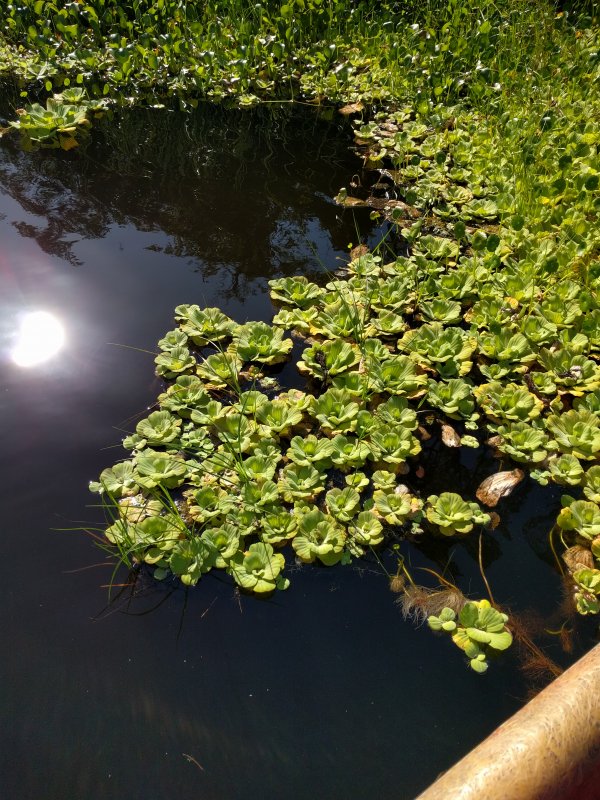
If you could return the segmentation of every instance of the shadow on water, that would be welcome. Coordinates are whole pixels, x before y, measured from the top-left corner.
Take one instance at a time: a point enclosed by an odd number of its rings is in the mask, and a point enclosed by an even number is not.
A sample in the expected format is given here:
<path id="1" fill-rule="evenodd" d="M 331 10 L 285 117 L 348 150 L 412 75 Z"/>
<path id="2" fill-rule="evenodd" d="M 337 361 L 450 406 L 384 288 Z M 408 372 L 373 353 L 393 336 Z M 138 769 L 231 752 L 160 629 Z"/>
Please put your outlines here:
<path id="1" fill-rule="evenodd" d="M 343 122 L 326 123 L 315 113 L 291 109 L 238 112 L 203 107 L 192 117 L 166 112 L 137 112 L 103 123 L 84 152 L 25 154 L 5 139 L 0 147 L 0 364 L 4 378 L 0 400 L 3 428 L 4 649 L 0 682 L 3 741 L 0 760 L 5 796 L 21 800 L 159 798 L 181 793 L 206 800 L 263 798 L 410 798 L 521 705 L 529 690 L 514 652 L 494 664 L 483 679 L 466 669 L 459 652 L 427 631 L 403 622 L 380 565 L 372 558 L 353 568 L 291 568 L 292 588 L 264 602 L 237 594 L 226 579 L 208 574 L 194 591 L 155 585 L 143 574 L 107 607 L 107 588 L 113 567 L 82 569 L 101 560 L 87 536 L 56 531 L 83 517 L 92 524 L 102 518 L 87 491 L 87 482 L 119 457 L 121 432 L 154 401 L 159 390 L 149 350 L 171 325 L 174 306 L 191 302 L 220 307 L 237 320 L 270 319 L 273 310 L 266 290 L 269 277 L 299 273 L 316 277 L 346 260 L 348 242 L 376 242 L 384 233 L 364 212 L 354 215 L 335 206 L 331 198 L 358 169 Z M 559 506 L 559 494 L 526 482 L 501 506 L 502 524 L 484 539 L 485 572 L 499 600 L 547 619 L 559 604 L 560 582 L 547 545 L 547 532 Z M 403 550 L 415 576 L 425 567 L 443 571 L 474 596 L 483 596 L 476 541 L 449 542 L 403 542 Z M 49 311 L 64 325 L 65 342 L 59 356 L 29 369 L 17 366 L 10 356 L 19 315 L 34 308 Z M 434 443 L 424 451 L 423 492 L 450 485 L 468 493 L 496 467 L 485 451 L 458 455 Z M 566 656 L 551 638 L 552 655 L 564 666 L 590 644 L 589 629 Z M 395 559 L 388 553 L 383 566 L 394 573 Z"/>

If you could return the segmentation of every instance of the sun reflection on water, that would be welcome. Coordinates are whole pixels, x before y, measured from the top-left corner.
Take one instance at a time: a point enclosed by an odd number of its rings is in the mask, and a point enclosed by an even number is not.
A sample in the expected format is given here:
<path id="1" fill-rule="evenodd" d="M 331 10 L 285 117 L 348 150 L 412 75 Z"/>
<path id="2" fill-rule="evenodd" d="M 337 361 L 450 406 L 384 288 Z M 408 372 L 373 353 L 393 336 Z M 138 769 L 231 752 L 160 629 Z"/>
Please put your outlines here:
<path id="1" fill-rule="evenodd" d="M 34 311 L 26 314 L 22 317 L 18 331 L 16 342 L 10 354 L 11 359 L 16 366 L 27 368 L 34 367 L 47 361 L 57 354 L 65 344 L 65 333 L 63 325 L 55 316 L 46 311 Z"/>

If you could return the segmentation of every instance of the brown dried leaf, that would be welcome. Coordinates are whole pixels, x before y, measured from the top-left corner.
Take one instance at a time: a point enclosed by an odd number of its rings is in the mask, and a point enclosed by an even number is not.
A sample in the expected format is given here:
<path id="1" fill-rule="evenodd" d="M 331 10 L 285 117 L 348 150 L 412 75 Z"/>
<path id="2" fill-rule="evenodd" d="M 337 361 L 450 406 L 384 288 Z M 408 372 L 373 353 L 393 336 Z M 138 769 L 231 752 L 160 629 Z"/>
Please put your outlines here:
<path id="1" fill-rule="evenodd" d="M 431 439 L 431 435 L 423 426 L 419 426 L 417 432 L 418 435 L 421 440 L 424 441 Z"/>
<path id="2" fill-rule="evenodd" d="M 442 442 L 448 447 L 461 447 L 461 438 L 458 434 L 453 427 L 448 424 L 441 424 L 441 434 Z"/>
<path id="3" fill-rule="evenodd" d="M 570 573 L 572 573 L 580 569 L 593 569 L 595 565 L 593 556 L 590 550 L 581 545 L 574 545 L 566 550 L 562 555 L 562 558 L 566 565 Z"/>
<path id="4" fill-rule="evenodd" d="M 422 479 L 425 475 L 425 470 L 422 465 L 416 468 L 415 474 L 417 478 Z"/>
<path id="5" fill-rule="evenodd" d="M 365 201 L 358 198 L 348 196 L 341 200 L 336 198 L 336 202 L 340 205 L 347 207 L 366 207 L 367 203 Z"/>
<path id="6" fill-rule="evenodd" d="M 484 527 L 488 530 L 495 530 L 501 522 L 501 518 L 499 514 L 495 512 L 490 512 L 489 516 L 491 521 Z"/>
<path id="7" fill-rule="evenodd" d="M 348 116 L 353 114 L 362 112 L 364 109 L 364 105 L 360 102 L 356 102 L 345 105 L 338 110 L 341 115 Z"/>
<path id="8" fill-rule="evenodd" d="M 369 250 L 368 246 L 364 244 L 359 244 L 353 248 L 350 252 L 350 257 L 351 261 L 352 261 L 365 255 L 368 254 Z"/>
<path id="9" fill-rule="evenodd" d="M 511 494 L 515 486 L 522 481 L 525 476 L 524 472 L 518 468 L 511 471 L 502 471 L 494 474 L 485 479 L 480 485 L 476 492 L 477 499 L 485 505 L 492 507 L 496 506 L 500 499 Z"/>

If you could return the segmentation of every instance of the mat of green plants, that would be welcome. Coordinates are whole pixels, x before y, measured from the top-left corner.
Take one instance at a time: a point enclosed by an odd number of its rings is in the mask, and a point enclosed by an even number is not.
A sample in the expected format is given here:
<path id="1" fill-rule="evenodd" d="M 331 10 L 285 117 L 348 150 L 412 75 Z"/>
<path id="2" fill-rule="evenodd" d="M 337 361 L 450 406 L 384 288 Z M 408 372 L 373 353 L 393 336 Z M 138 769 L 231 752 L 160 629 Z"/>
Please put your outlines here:
<path id="1" fill-rule="evenodd" d="M 94 120 L 123 106 L 193 107 L 206 100 L 239 104 L 306 102 L 353 118 L 358 172 L 336 196 L 340 207 L 368 207 L 401 234 L 373 251 L 360 244 L 319 283 L 302 275 L 269 281 L 276 313 L 271 322 L 240 322 L 191 300 L 174 309 L 174 325 L 157 344 L 156 372 L 165 382 L 156 407 L 122 442 L 128 454 L 93 483 L 112 517 L 104 535 L 126 565 L 145 563 L 156 579 L 194 585 L 210 570 L 223 570 L 242 591 L 265 595 L 289 587 L 289 562 L 347 564 L 391 546 L 397 551 L 397 569 L 389 575 L 407 613 L 450 635 L 476 672 L 486 672 L 489 657 L 509 647 L 516 631 L 487 583 L 488 598 L 469 599 L 441 573 L 433 590 L 418 585 L 401 552 L 404 538 L 480 536 L 492 536 L 505 497 L 525 478 L 564 487 L 563 507 L 547 537 L 575 610 L 585 616 L 600 613 L 600 449 L 599 162 L 600 62 L 594 6 L 560 7 L 547 3 L 376 4 L 298 0 L 277 4 L 163 2 L 124 8 L 113 2 L 57 5 L 40 1 L 4 7 L 3 70 L 23 102 L 4 134 L 19 137 L 26 148 L 76 148 L 93 134 Z M 498 464 L 471 498 L 452 491 L 423 492 L 419 453 L 432 435 L 451 448 L 492 448 Z M 281 369 L 293 357 L 303 382 Z"/>

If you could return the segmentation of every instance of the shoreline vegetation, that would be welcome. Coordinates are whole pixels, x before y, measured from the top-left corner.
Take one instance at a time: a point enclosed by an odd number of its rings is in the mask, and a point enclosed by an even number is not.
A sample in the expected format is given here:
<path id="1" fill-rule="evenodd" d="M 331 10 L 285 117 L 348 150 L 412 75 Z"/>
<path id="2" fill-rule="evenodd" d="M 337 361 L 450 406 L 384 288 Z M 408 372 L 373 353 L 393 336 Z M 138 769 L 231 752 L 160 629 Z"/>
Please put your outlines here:
<path id="1" fill-rule="evenodd" d="M 346 269 L 321 286 L 299 276 L 269 282 L 277 313 L 272 322 L 238 324 L 218 310 L 183 304 L 175 310 L 176 327 L 158 343 L 157 372 L 168 384 L 154 411 L 122 443 L 131 456 L 105 471 L 92 487 L 111 509 L 107 537 L 127 565 L 147 563 L 161 580 L 174 576 L 191 586 L 213 567 L 225 569 L 240 588 L 262 595 L 288 586 L 282 547 L 290 544 L 299 560 L 330 565 L 354 559 L 407 536 L 434 535 L 457 538 L 494 525 L 494 517 L 473 500 L 448 492 L 421 497 L 414 486 L 422 443 L 435 434 L 449 447 L 492 447 L 499 469 L 479 487 L 476 499 L 491 509 L 523 479 L 564 486 L 563 507 L 547 541 L 575 609 L 583 616 L 600 613 L 600 226 L 600 90 L 600 33 L 593 3 L 561 7 L 537 0 L 410 3 L 292 0 L 282 3 L 160 1 L 123 6 L 110 0 L 56 4 L 40 0 L 17 7 L 1 1 L 0 74 L 18 88 L 21 107 L 4 134 L 20 133 L 23 146 L 71 149 L 84 140 L 97 115 L 132 106 L 190 109 L 207 100 L 244 107 L 264 103 L 304 103 L 352 117 L 356 150 L 376 180 L 367 187 L 348 184 L 335 199 L 343 207 L 365 207 L 396 225 L 404 243 L 403 255 L 356 248 Z M 490 600 L 470 601 L 443 577 L 435 591 L 416 586 L 400 554 L 394 583 L 406 613 L 450 634 L 478 673 L 487 670 L 487 657 L 511 645 L 513 634 L 531 651 L 536 647 L 495 602 L 481 569 Z M 307 393 L 277 386 L 274 367 L 291 358 L 291 334 L 304 344 L 297 370 L 307 379 Z"/>

